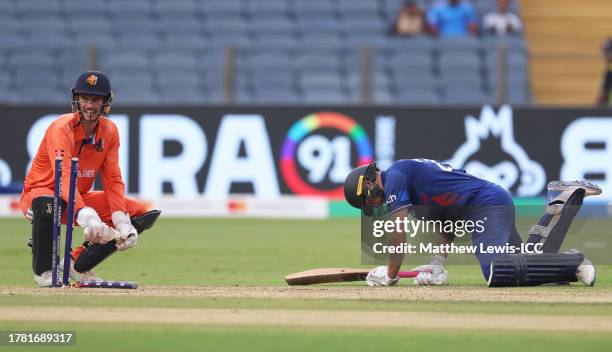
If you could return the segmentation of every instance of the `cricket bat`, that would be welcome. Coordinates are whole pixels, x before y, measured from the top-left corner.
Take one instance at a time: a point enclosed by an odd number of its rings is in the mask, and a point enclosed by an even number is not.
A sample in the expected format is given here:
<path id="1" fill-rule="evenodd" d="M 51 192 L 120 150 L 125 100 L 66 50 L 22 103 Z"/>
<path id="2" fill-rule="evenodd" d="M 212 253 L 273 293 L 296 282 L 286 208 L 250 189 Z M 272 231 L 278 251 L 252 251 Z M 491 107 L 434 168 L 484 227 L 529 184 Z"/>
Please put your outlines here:
<path id="1" fill-rule="evenodd" d="M 338 268 L 319 268 L 296 273 L 285 276 L 285 281 L 290 285 L 304 285 L 341 282 L 358 281 L 365 281 L 366 277 L 370 270 L 366 269 Z M 416 277 L 421 271 L 409 271 L 407 272 L 399 272 L 398 276 L 401 278 L 407 278 Z"/>

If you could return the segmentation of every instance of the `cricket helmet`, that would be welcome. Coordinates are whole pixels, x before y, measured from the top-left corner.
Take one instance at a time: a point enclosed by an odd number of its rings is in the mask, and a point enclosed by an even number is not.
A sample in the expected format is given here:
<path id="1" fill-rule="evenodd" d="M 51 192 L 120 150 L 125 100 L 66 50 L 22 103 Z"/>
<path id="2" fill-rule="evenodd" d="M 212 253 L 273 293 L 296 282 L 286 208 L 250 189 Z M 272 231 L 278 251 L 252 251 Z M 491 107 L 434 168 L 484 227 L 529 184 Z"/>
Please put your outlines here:
<path id="1" fill-rule="evenodd" d="M 350 205 L 356 208 L 361 209 L 366 216 L 371 216 L 373 212 L 373 207 L 377 207 L 381 205 L 384 197 L 384 191 L 376 184 L 377 172 L 381 170 L 373 163 L 361 166 L 351 171 L 344 181 L 344 194 L 345 198 Z M 374 188 L 369 188 L 365 185 L 367 180 L 374 184 Z"/>
<path id="2" fill-rule="evenodd" d="M 105 97 L 99 115 L 108 115 L 113 96 L 109 79 L 104 73 L 97 71 L 85 71 L 77 79 L 74 86 L 71 91 L 72 93 L 72 103 L 73 111 L 81 113 L 81 108 L 77 98 L 79 94 L 98 96 Z"/>

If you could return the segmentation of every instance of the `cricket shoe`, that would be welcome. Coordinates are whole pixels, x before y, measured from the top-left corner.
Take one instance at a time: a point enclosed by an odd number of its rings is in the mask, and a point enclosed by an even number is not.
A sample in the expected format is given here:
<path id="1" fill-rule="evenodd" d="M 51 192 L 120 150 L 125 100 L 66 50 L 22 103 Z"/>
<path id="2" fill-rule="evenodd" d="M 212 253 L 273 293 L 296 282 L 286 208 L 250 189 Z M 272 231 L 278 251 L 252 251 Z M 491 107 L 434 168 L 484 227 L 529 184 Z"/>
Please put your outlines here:
<path id="1" fill-rule="evenodd" d="M 598 186 L 594 184 L 583 181 L 552 181 L 548 183 L 547 188 L 549 191 L 560 192 L 571 190 L 572 191 L 581 188 L 585 189 L 585 197 L 588 196 L 598 195 L 602 193 L 602 189 Z"/>
<path id="2" fill-rule="evenodd" d="M 87 280 L 92 281 L 103 281 L 105 280 L 99 277 L 92 271 L 87 271 L 83 273 L 76 271 L 74 267 L 75 262 L 71 257 L 70 264 L 70 277 L 73 282 L 79 282 Z"/>
<path id="3" fill-rule="evenodd" d="M 578 267 L 576 273 L 576 278 L 583 283 L 588 286 L 594 286 L 596 279 L 596 273 L 594 265 L 588 259 L 584 258 L 584 259 Z"/>
<path id="4" fill-rule="evenodd" d="M 37 287 L 51 287 L 52 285 L 52 270 L 48 270 L 40 275 L 35 275 L 34 277 Z"/>

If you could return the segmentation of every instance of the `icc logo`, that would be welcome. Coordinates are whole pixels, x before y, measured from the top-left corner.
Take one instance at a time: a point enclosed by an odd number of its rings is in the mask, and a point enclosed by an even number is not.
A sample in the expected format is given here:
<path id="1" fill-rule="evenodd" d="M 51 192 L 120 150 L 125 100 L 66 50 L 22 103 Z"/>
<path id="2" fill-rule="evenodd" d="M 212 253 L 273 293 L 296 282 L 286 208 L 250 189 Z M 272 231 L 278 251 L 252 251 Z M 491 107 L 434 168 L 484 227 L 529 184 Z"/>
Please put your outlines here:
<path id="1" fill-rule="evenodd" d="M 512 108 L 507 105 L 502 106 L 496 115 L 491 106 L 485 105 L 482 109 L 479 120 L 472 116 L 466 116 L 465 123 L 466 140 L 455 152 L 451 159 L 445 161 L 454 167 L 465 169 L 468 173 L 498 184 L 519 196 L 535 196 L 541 193 L 546 183 L 546 177 L 544 169 L 538 162 L 531 160 L 525 150 L 514 140 Z"/>

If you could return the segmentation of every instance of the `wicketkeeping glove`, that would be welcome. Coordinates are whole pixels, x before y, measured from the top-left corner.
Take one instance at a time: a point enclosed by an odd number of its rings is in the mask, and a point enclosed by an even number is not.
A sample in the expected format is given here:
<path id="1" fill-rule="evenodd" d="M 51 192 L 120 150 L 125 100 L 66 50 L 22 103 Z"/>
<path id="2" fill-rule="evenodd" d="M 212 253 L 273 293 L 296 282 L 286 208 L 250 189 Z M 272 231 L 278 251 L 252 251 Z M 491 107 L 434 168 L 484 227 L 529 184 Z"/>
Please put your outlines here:
<path id="1" fill-rule="evenodd" d="M 131 223 L 129 216 L 125 213 L 120 211 L 114 211 L 111 217 L 115 228 L 119 234 L 119 238 L 116 242 L 116 248 L 121 251 L 131 248 L 137 244 L 139 235 L 137 231 Z"/>
<path id="2" fill-rule="evenodd" d="M 96 211 L 90 207 L 84 207 L 78 212 L 76 221 L 78 225 L 84 229 L 84 240 L 93 243 L 99 243 L 104 244 L 115 238 L 115 231 L 102 222 Z"/>

